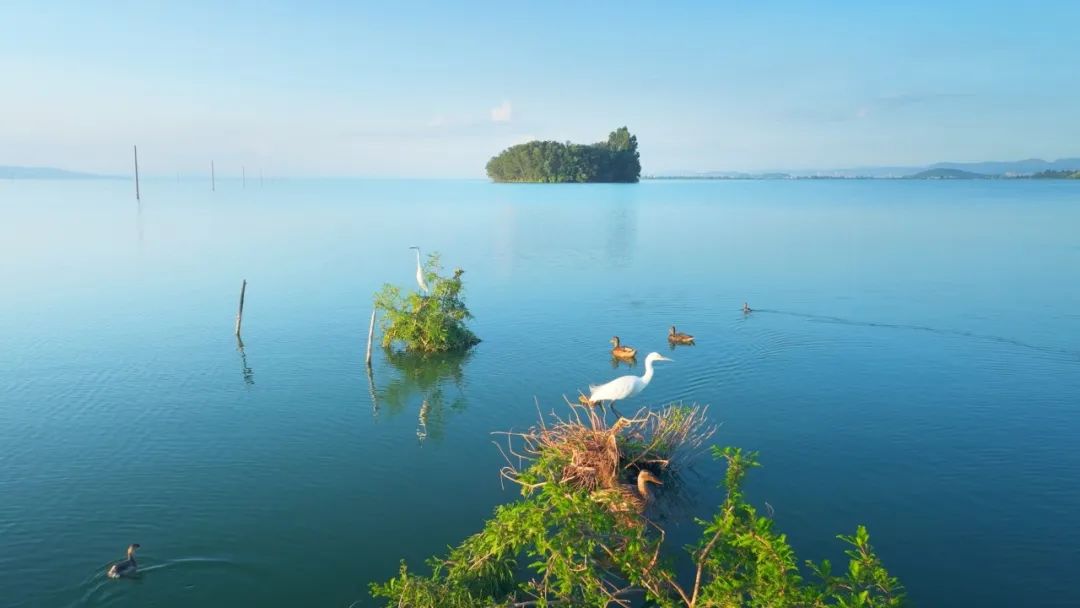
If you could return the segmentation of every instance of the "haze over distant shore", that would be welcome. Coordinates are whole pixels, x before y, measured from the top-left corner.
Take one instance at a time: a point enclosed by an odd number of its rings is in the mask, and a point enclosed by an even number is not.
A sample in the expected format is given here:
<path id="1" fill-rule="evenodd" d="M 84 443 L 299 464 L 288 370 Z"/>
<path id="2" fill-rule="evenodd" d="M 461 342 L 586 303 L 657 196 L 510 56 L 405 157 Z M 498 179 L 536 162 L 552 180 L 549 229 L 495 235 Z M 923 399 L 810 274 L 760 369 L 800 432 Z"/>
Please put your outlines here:
<path id="1" fill-rule="evenodd" d="M 0 166 L 0 179 L 104 179 L 115 178 L 119 176 L 116 176 L 78 172 L 51 167 Z"/>
<path id="2" fill-rule="evenodd" d="M 942 162 L 921 166 L 868 166 L 838 169 L 781 170 L 761 172 L 717 171 L 676 171 L 644 173 L 641 178 L 646 180 L 679 179 L 727 180 L 750 179 L 756 180 L 769 179 L 921 179 L 934 180 L 1034 178 L 1080 179 L 1080 156 L 1049 161 L 1041 159 L 1029 159 L 1014 161 Z M 126 179 L 131 176 L 92 173 L 68 170 L 63 168 L 0 165 L 0 179 L 74 180 L 85 179 Z"/>
<path id="3" fill-rule="evenodd" d="M 782 179 L 805 178 L 870 178 L 955 179 L 981 179 L 1035 176 L 1041 174 L 1051 177 L 1070 178 L 1072 173 L 1080 172 L 1080 158 L 1073 157 L 1049 161 L 1041 159 L 1027 159 L 1014 161 L 943 162 L 920 166 L 867 166 L 837 169 L 781 170 L 758 172 L 718 171 L 673 171 L 646 175 L 645 179 L 681 178 L 706 179 Z"/>

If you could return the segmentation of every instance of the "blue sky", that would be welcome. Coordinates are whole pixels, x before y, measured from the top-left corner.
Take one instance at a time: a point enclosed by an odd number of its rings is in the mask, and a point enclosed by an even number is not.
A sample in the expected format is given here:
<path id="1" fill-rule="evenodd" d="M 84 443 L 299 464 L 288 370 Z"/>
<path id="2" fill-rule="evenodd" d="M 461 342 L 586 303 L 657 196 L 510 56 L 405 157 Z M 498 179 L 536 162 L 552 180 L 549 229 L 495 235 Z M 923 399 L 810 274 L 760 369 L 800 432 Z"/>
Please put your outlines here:
<path id="1" fill-rule="evenodd" d="M 482 177 L 485 160 L 505 146 L 535 138 L 594 142 L 624 123 L 639 136 L 645 173 L 685 170 L 750 170 L 815 168 L 1080 155 L 1080 3 L 877 2 L 471 2 L 467 3 L 249 2 L 9 2 L 0 3 L 0 164 L 53 166 L 90 171 L 122 172 L 128 169 L 131 144 L 138 143 L 145 172 L 167 175 L 205 172 L 212 157 L 221 174 L 239 173 L 240 165 L 272 175 Z"/>

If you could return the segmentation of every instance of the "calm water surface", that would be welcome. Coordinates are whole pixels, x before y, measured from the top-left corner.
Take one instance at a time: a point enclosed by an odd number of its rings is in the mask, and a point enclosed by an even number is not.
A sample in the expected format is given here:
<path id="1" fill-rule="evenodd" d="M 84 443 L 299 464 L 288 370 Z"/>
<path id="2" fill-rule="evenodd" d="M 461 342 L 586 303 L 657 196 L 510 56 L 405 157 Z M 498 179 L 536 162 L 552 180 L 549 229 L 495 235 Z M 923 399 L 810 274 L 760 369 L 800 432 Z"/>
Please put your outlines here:
<path id="1" fill-rule="evenodd" d="M 263 186 L 146 180 L 140 206 L 124 181 L 0 182 L 0 604 L 7 606 L 365 606 L 367 583 L 392 576 L 401 557 L 413 564 L 476 531 L 494 506 L 516 496 L 499 484 L 492 431 L 524 428 L 590 383 L 614 377 L 605 342 L 615 333 L 630 345 L 671 355 L 637 406 L 679 400 L 709 404 L 719 442 L 759 450 L 765 465 L 750 477 L 749 498 L 770 505 L 802 558 L 841 558 L 834 536 L 866 523 L 885 562 L 921 606 L 1080 606 L 1074 573 L 1080 533 L 1080 184 L 1063 182 L 654 182 L 625 186 L 517 186 L 465 181 L 269 181 Z M 468 357 L 422 362 L 376 352 L 371 386 L 362 360 L 372 293 L 384 282 L 413 285 L 412 245 L 442 252 L 447 266 L 463 266 L 480 345 Z M 719 499 L 720 465 L 704 459 L 685 472 L 687 484 L 662 515 L 675 546 L 697 533 L 688 516 L 708 514 Z M 102 573 L 130 542 L 141 542 L 142 579 L 115 582 Z M 242 352 L 231 335 L 240 279 L 249 280 Z M 671 323 L 698 337 L 698 346 L 669 352 L 663 336 Z M 426 439 L 417 438 L 417 414 L 425 399 L 431 406 Z M 745 299 L 758 311 L 746 318 L 738 310 Z"/>

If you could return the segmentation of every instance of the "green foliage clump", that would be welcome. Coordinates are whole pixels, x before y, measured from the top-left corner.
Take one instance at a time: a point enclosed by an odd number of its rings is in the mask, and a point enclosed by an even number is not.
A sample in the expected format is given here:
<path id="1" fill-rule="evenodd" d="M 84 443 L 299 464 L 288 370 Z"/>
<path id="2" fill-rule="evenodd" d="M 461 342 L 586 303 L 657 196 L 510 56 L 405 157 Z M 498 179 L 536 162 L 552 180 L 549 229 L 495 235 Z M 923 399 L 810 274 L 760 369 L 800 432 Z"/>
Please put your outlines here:
<path id="1" fill-rule="evenodd" d="M 610 133 L 607 141 L 589 145 L 543 141 L 534 141 L 510 147 L 491 159 L 486 166 L 488 177 L 499 182 L 530 182 L 553 183 L 580 182 L 622 182 L 631 183 L 639 180 L 641 170 L 636 136 L 630 134 L 626 127 L 622 127 Z"/>
<path id="2" fill-rule="evenodd" d="M 461 277 L 463 270 L 457 268 L 451 276 L 443 276 L 438 253 L 430 253 L 423 267 L 425 281 L 429 288 L 427 296 L 416 291 L 405 293 L 397 286 L 386 284 L 375 296 L 375 308 L 381 312 L 382 345 L 387 348 L 400 342 L 406 351 L 422 353 L 463 352 L 480 342 L 479 338 L 465 325 L 466 321 L 473 318 L 462 298 L 463 283 Z"/>
<path id="3" fill-rule="evenodd" d="M 827 562 L 804 564 L 813 580 L 807 580 L 785 535 L 775 530 L 773 519 L 759 514 L 745 500 L 742 489 L 747 471 L 759 465 L 755 455 L 736 448 L 713 448 L 713 457 L 726 462 L 726 498 L 710 519 L 697 521 L 703 527 L 700 542 L 686 548 L 693 563 L 693 577 L 678 576 L 665 550 L 663 529 L 641 516 L 616 509 L 605 498 L 609 493 L 587 489 L 566 476 L 574 450 L 547 444 L 539 453 L 530 452 L 531 464 L 514 479 L 522 486 L 522 500 L 497 508 L 482 530 L 451 550 L 445 558 L 430 558 L 431 576 L 416 575 L 402 562 L 397 577 L 370 587 L 373 597 L 386 599 L 386 606 L 469 608 L 496 606 L 625 606 L 647 604 L 664 608 L 741 607 L 800 608 L 891 608 L 905 605 L 905 595 L 897 579 L 889 575 L 872 549 L 866 528 L 859 526 L 854 535 L 837 537 L 849 546 L 847 571 L 836 576 Z M 530 444 L 545 446 L 544 439 Z"/>

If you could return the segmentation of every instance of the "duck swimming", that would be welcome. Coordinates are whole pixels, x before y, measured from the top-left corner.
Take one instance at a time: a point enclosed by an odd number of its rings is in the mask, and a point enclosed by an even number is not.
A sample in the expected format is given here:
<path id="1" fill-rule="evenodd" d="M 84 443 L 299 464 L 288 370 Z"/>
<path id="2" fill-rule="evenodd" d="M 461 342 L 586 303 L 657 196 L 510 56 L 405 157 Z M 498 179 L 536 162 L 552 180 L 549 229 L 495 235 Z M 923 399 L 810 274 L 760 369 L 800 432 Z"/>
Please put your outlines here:
<path id="1" fill-rule="evenodd" d="M 752 312 L 752 310 L 748 305 L 748 303 L 744 301 L 743 308 L 742 306 L 742 311 L 744 314 L 748 314 Z"/>
<path id="2" fill-rule="evenodd" d="M 674 325 L 670 327 L 668 338 L 669 342 L 673 344 L 694 344 L 694 337 L 691 335 L 683 333 L 677 331 Z"/>
<path id="3" fill-rule="evenodd" d="M 611 352 L 612 356 L 618 359 L 631 359 L 635 357 L 637 350 L 631 347 L 622 345 L 621 346 L 619 336 L 614 336 L 610 342 L 613 346 Z"/>
<path id="4" fill-rule="evenodd" d="M 138 543 L 130 545 L 127 549 L 127 558 L 110 566 L 106 573 L 109 578 L 117 579 L 123 577 L 132 576 L 136 573 L 137 569 L 136 561 L 134 555 L 135 551 L 141 547 Z"/>

